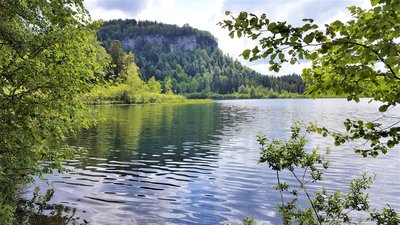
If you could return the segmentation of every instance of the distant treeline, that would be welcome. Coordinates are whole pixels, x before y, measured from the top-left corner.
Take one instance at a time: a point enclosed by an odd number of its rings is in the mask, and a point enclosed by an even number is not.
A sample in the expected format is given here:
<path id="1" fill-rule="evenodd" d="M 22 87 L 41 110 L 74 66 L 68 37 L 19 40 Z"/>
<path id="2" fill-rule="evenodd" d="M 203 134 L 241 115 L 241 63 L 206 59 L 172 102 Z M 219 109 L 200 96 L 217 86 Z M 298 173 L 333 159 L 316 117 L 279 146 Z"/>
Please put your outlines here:
<path id="1" fill-rule="evenodd" d="M 135 61 L 139 69 L 140 76 L 145 82 L 154 76 L 164 86 L 167 82 L 174 93 L 200 93 L 204 95 L 208 93 L 227 94 L 243 92 L 245 90 L 256 90 L 267 89 L 275 93 L 289 92 L 302 94 L 305 90 L 305 85 L 300 76 L 294 74 L 277 77 L 263 75 L 243 65 L 239 62 L 224 54 L 219 48 L 215 37 L 208 32 L 199 30 L 186 25 L 182 27 L 149 21 L 139 21 L 132 19 L 106 21 L 98 32 L 98 38 L 109 51 L 113 40 L 119 40 L 122 44 L 123 49 L 128 52 L 132 51 L 135 56 Z"/>

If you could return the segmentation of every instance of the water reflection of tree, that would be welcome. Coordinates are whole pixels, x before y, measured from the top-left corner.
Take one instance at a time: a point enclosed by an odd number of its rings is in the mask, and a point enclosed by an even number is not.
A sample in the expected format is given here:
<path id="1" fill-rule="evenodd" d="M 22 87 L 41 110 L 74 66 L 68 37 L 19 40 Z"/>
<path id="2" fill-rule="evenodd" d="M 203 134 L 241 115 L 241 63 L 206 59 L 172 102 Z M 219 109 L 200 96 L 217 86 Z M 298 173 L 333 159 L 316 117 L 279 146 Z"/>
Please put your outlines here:
<path id="1" fill-rule="evenodd" d="M 165 105 L 159 104 L 157 105 L 117 106 L 110 106 L 100 107 L 99 112 L 106 120 L 97 126 L 79 134 L 75 141 L 71 142 L 75 145 L 88 148 L 88 154 L 81 157 L 79 165 L 73 165 L 78 168 L 84 168 L 88 166 L 97 166 L 111 161 L 120 162 L 128 162 L 141 161 L 145 164 L 140 164 L 140 168 L 147 168 L 152 162 L 160 166 L 164 166 L 166 161 L 182 162 L 185 159 L 196 157 L 207 158 L 217 157 L 218 153 L 214 150 L 201 146 L 210 143 L 215 136 L 217 130 L 221 130 L 222 126 L 221 121 L 221 116 L 218 112 L 219 106 L 214 104 L 196 105 Z M 138 166 L 130 165 L 130 170 Z M 125 166 L 123 169 L 128 170 Z"/>
<path id="2" fill-rule="evenodd" d="M 87 221 L 76 214 L 76 208 L 72 208 L 61 204 L 55 204 L 49 203 L 54 194 L 54 189 L 52 188 L 47 189 L 46 193 L 42 194 L 38 193 L 40 192 L 39 188 L 34 188 L 32 199 L 28 199 L 22 196 L 27 194 L 27 190 L 23 189 L 20 190 L 20 195 L 18 199 L 18 206 L 15 213 L 15 224 L 21 224 L 44 225 L 56 225 L 79 224 L 83 225 L 89 223 Z"/>

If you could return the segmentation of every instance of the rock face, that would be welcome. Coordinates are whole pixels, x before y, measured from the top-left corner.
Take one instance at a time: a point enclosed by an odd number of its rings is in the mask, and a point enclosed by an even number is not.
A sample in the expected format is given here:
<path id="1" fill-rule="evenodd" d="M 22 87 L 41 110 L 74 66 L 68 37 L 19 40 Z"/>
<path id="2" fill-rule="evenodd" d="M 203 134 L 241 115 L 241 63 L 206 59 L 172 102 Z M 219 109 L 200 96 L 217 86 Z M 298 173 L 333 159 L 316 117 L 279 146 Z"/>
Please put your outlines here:
<path id="1" fill-rule="evenodd" d="M 196 36 L 192 35 L 182 36 L 171 38 L 166 37 L 161 35 L 146 35 L 148 36 L 143 36 L 132 38 L 127 38 L 121 41 L 125 49 L 132 50 L 138 45 L 153 44 L 155 44 L 167 47 L 171 52 L 176 51 L 193 51 L 198 46 L 198 42 Z"/>
<path id="2" fill-rule="evenodd" d="M 175 43 L 174 44 L 170 44 L 170 46 L 169 46 L 171 51 L 181 50 L 186 51 L 192 51 L 196 48 L 197 44 L 197 41 L 195 36 L 182 36 L 184 37 L 179 37 L 177 38 Z"/>

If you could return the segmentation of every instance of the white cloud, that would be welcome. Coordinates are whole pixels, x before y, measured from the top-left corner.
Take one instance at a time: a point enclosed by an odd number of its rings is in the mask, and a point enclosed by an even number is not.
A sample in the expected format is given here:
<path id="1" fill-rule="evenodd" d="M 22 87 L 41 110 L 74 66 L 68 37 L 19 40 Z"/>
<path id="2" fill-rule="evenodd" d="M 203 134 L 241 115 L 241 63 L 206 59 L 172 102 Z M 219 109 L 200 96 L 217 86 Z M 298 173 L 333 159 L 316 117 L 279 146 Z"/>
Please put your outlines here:
<path id="1" fill-rule="evenodd" d="M 92 18 L 96 20 L 102 19 L 103 20 L 117 19 L 122 18 L 128 18 L 128 15 L 127 15 L 123 12 L 119 10 L 107 10 L 98 8 L 93 10 L 92 9 L 91 14 Z"/>
<path id="2" fill-rule="evenodd" d="M 178 20 L 178 17 L 174 16 L 177 15 L 176 11 L 177 11 L 175 3 L 175 0 L 168 0 L 170 1 L 162 0 L 148 0 L 145 9 L 137 14 L 135 18 L 137 19 L 146 20 L 154 20 L 165 23 L 172 23 L 177 24 Z"/>
<path id="3" fill-rule="evenodd" d="M 223 0 L 219 0 L 213 1 L 209 0 L 199 1 L 168 0 L 167 0 L 148 0 L 145 9 L 138 13 L 135 17 L 136 19 L 147 20 L 155 20 L 160 22 L 167 23 L 176 24 L 181 26 L 187 23 L 196 28 L 201 29 L 208 30 L 214 26 L 216 22 L 214 18 L 220 13 L 220 8 L 222 5 Z"/>
<path id="4" fill-rule="evenodd" d="M 88 9 L 92 19 L 96 20 L 103 19 L 101 20 L 106 20 L 123 18 L 127 18 L 130 16 L 122 11 L 123 10 L 117 9 L 108 9 L 103 7 L 99 7 L 98 0 L 87 0 L 83 2 L 85 6 Z"/>
<path id="5" fill-rule="evenodd" d="M 85 6 L 89 11 L 93 19 L 100 19 L 107 20 L 112 19 L 127 18 L 131 18 L 144 9 L 146 3 L 145 1 L 129 0 L 87 0 L 83 2 Z"/>

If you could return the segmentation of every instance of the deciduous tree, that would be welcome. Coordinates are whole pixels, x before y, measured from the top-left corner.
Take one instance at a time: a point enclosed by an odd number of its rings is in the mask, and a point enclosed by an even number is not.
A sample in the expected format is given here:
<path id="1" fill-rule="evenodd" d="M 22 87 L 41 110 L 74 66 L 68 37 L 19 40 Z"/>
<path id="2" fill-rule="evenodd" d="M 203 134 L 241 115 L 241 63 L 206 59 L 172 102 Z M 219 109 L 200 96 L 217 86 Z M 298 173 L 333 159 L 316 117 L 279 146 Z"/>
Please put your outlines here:
<path id="1" fill-rule="evenodd" d="M 312 62 L 312 66 L 303 70 L 302 77 L 308 84 L 307 92 L 315 97 L 321 94 L 328 94 L 345 95 L 347 99 L 358 102 L 360 97 L 370 97 L 382 103 L 378 110 L 383 113 L 400 103 L 400 77 L 399 73 L 400 51 L 399 39 L 400 35 L 400 2 L 395 0 L 371 0 L 372 8 L 367 10 L 354 6 L 348 8 L 353 18 L 347 22 L 337 21 L 325 25 L 325 29 L 321 29 L 312 19 L 303 19 L 304 25 L 296 27 L 291 25 L 284 21 L 273 22 L 264 14 L 259 16 L 246 12 L 242 12 L 236 17 L 232 17 L 220 23 L 222 27 L 228 29 L 231 37 L 247 37 L 259 42 L 253 49 L 243 50 L 242 57 L 251 61 L 262 59 L 268 60 L 270 66 L 270 70 L 279 71 L 283 63 L 295 64 L 302 60 L 308 60 Z M 387 128 L 380 123 L 363 122 L 348 120 L 346 127 L 350 134 L 334 134 L 337 146 L 349 140 L 364 139 L 370 143 L 370 147 L 356 149 L 360 154 L 376 156 L 381 152 L 386 153 L 387 149 L 399 144 L 400 138 L 400 128 L 397 121 Z M 230 16 L 230 11 L 225 13 Z"/>
<path id="2" fill-rule="evenodd" d="M 79 96 L 90 91 L 94 82 L 102 76 L 102 65 L 98 63 L 98 45 L 94 43 L 95 37 L 90 24 L 89 16 L 83 5 L 83 0 L 61 0 L 47 1 L 5 0 L 0 2 L 0 156 L 0 224 L 9 224 L 13 222 L 13 214 L 16 207 L 15 203 L 16 191 L 21 184 L 25 184 L 33 181 L 33 176 L 62 169 L 61 161 L 73 155 L 73 150 L 64 144 L 65 139 L 81 128 L 90 125 L 87 115 L 88 111 L 79 100 Z"/>

